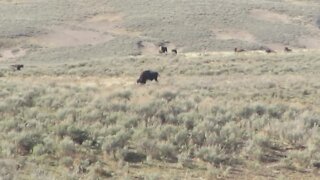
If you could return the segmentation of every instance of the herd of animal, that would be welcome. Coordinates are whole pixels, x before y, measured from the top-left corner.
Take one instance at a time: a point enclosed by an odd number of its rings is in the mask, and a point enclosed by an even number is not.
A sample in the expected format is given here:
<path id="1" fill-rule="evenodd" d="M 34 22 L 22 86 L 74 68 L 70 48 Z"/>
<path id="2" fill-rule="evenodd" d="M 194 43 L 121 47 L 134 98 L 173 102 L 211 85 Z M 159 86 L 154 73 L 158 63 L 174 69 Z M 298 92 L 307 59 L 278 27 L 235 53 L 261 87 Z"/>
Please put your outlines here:
<path id="1" fill-rule="evenodd" d="M 147 79 L 148 80 L 153 81 L 154 79 L 157 83 L 158 82 L 158 78 L 159 74 L 158 72 L 149 70 L 144 70 L 140 75 L 139 80 L 138 78 L 137 83 L 144 84 L 146 84 Z M 161 54 L 166 53 L 168 52 L 168 48 L 164 46 L 160 46 L 159 49 L 159 53 Z M 263 48 L 266 53 L 275 53 L 277 52 L 269 48 Z M 247 51 L 245 49 L 236 48 L 235 47 L 234 52 L 238 53 Z M 285 47 L 284 50 L 284 52 L 292 52 L 292 49 L 290 49 L 287 47 Z M 177 54 L 177 50 L 176 49 L 172 49 L 172 53 Z"/>
<path id="2" fill-rule="evenodd" d="M 269 48 L 261 48 L 261 50 L 263 50 L 267 53 L 275 53 L 277 52 Z M 245 49 L 235 48 L 234 47 L 234 52 L 238 53 L 243 52 L 247 51 Z M 284 47 L 284 52 L 292 52 L 292 49 L 288 48 L 289 47 Z"/>
<path id="3" fill-rule="evenodd" d="M 160 54 L 167 53 L 168 53 L 168 48 L 165 46 L 160 46 L 159 48 L 159 52 Z M 170 51 L 174 54 L 177 54 L 177 49 L 173 49 Z"/>
<path id="4" fill-rule="evenodd" d="M 158 77 L 160 76 L 158 72 L 150 70 L 144 70 L 140 75 L 138 80 L 137 78 L 137 83 L 140 84 L 146 84 L 146 83 L 148 80 L 153 81 L 154 79 L 157 83 L 158 81 Z M 24 66 L 23 64 L 13 64 L 15 65 L 11 65 L 11 67 L 12 69 L 20 71 Z M 168 53 L 168 48 L 164 46 L 160 46 L 159 49 L 159 54 Z M 234 52 L 238 53 L 242 52 L 246 52 L 248 50 L 238 48 L 234 48 Z M 265 48 L 264 51 L 267 53 L 275 53 L 277 52 L 269 48 Z M 285 47 L 284 50 L 284 52 L 292 52 L 292 49 L 290 49 L 287 47 Z M 174 54 L 177 54 L 177 49 L 173 49 L 170 51 Z"/>

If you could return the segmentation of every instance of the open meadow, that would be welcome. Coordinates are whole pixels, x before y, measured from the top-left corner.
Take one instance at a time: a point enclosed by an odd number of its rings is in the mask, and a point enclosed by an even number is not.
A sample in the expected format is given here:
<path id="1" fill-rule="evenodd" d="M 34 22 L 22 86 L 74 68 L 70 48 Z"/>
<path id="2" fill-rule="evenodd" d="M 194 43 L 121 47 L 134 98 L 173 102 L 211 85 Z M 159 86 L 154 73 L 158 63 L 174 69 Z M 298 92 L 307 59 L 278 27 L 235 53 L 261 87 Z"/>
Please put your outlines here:
<path id="1" fill-rule="evenodd" d="M 204 0 L 200 1 L 182 0 L 166 0 L 162 1 L 144 0 L 127 1 L 121 0 L 53 0 L 49 2 L 44 0 L 5 0 L 0 2 L 0 180 L 23 179 L 30 180 L 65 179 L 220 179 L 317 179 L 320 175 L 320 31 L 316 23 L 320 10 L 320 3 L 315 0 Z M 144 85 L 136 83 L 141 72 L 148 69 L 160 72 L 159 82 L 149 81 Z M 159 45 L 166 45 L 170 51 L 166 54 L 159 54 Z M 24 64 L 20 71 L 11 68 L 11 64 Z M 247 52 L 233 53 L 235 47 L 245 48 Z M 265 53 L 262 48 L 273 48 L 277 53 Z M 282 52 L 287 45 L 294 52 Z M 178 49 L 178 55 L 171 53 L 171 49 Z"/>

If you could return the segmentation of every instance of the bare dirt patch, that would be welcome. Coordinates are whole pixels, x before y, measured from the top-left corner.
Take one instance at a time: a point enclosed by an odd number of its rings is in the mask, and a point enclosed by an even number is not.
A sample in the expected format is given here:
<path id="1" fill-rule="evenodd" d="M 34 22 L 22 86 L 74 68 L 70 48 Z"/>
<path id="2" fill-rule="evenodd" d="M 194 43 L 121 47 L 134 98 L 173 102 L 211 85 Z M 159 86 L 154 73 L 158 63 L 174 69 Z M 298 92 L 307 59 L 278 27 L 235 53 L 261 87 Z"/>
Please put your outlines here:
<path id="1" fill-rule="evenodd" d="M 141 33 L 137 32 L 135 32 L 129 31 L 122 27 L 122 26 L 124 15 L 119 13 L 108 13 L 106 14 L 100 14 L 89 18 L 82 22 L 79 26 L 84 27 L 88 27 L 95 30 L 103 33 L 104 32 L 112 33 L 112 34 L 116 35 L 120 35 L 137 36 Z"/>
<path id="2" fill-rule="evenodd" d="M 300 37 L 298 40 L 299 44 L 305 47 L 305 48 L 312 49 L 319 49 L 320 47 L 320 38 L 316 37 L 306 36 L 304 37 Z"/>
<path id="3" fill-rule="evenodd" d="M 14 47 L 16 48 L 12 48 L 1 50 L 0 51 L 0 61 L 12 60 L 16 60 L 16 59 L 25 55 L 26 55 L 27 50 L 19 47 Z"/>
<path id="4" fill-rule="evenodd" d="M 303 0 L 283 0 L 294 5 L 301 6 L 311 6 L 315 5 L 315 2 Z"/>
<path id="5" fill-rule="evenodd" d="M 250 33 L 244 30 L 232 29 L 213 29 L 213 33 L 214 33 L 217 39 L 224 40 L 229 40 L 234 39 L 243 41 L 252 42 L 256 42 L 256 38 Z"/>
<path id="6" fill-rule="evenodd" d="M 116 35 L 138 36 L 140 34 L 137 32 L 131 32 L 122 27 L 122 23 L 123 15 L 116 13 L 108 13 L 106 14 L 99 14 L 88 18 L 80 22 L 70 22 L 69 25 L 62 25 L 58 26 L 48 29 L 48 32 L 42 35 L 35 37 L 32 41 L 37 44 L 47 47 L 71 47 L 85 45 L 94 45 L 104 43 L 113 39 Z"/>
<path id="7" fill-rule="evenodd" d="M 55 27 L 48 33 L 44 35 L 41 35 L 35 38 L 34 42 L 43 46 L 48 47 L 68 47 L 72 46 L 89 45 L 93 45 L 105 42 L 110 40 L 114 37 L 110 34 L 103 34 L 103 33 L 92 30 L 77 28 L 59 27 Z"/>
<path id="8" fill-rule="evenodd" d="M 250 14 L 251 16 L 257 19 L 274 23 L 278 22 L 287 24 L 291 23 L 291 19 L 288 15 L 284 14 L 282 14 L 266 10 L 260 9 L 255 9 L 250 12 Z"/>
<path id="9" fill-rule="evenodd" d="M 273 43 L 269 44 L 266 44 L 267 47 L 273 50 L 278 51 L 283 51 L 285 47 L 288 47 L 286 45 L 278 43 Z"/>
<path id="10" fill-rule="evenodd" d="M 159 49 L 159 47 L 153 43 L 149 42 L 140 42 L 139 41 L 138 46 L 140 49 L 142 54 L 154 54 L 158 53 Z"/>

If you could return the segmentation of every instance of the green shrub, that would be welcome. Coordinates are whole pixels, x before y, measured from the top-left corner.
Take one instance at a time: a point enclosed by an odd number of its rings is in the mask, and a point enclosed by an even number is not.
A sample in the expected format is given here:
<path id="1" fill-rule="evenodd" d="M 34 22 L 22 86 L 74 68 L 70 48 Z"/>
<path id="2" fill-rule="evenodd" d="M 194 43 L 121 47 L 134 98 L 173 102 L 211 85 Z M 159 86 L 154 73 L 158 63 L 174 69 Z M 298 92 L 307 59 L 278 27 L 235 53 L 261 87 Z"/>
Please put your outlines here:
<path id="1" fill-rule="evenodd" d="M 302 170 L 308 168 L 312 168 L 312 158 L 311 153 L 305 150 L 303 151 L 291 151 L 287 153 L 287 157 L 280 162 L 286 167 L 286 168 L 296 170 Z"/>
<path id="2" fill-rule="evenodd" d="M 268 109 L 268 113 L 271 118 L 275 118 L 280 119 L 284 113 L 284 112 L 289 108 L 283 105 L 273 105 L 275 106 L 270 106 Z"/>
<path id="3" fill-rule="evenodd" d="M 132 133 L 131 131 L 121 131 L 116 134 L 111 136 L 108 136 L 105 140 L 102 146 L 102 150 L 107 152 L 109 155 L 112 152 L 114 158 L 116 158 L 116 151 L 123 148 L 127 143 L 131 137 Z"/>
<path id="4" fill-rule="evenodd" d="M 40 134 L 28 134 L 24 135 L 21 135 L 23 136 L 19 138 L 17 142 L 17 152 L 22 155 L 26 155 L 32 152 L 34 145 L 35 147 L 38 143 L 39 144 L 43 143 L 42 138 Z"/>
<path id="5" fill-rule="evenodd" d="M 164 99 L 168 102 L 169 102 L 175 99 L 178 94 L 177 92 L 167 91 L 166 91 L 162 92 L 162 93 L 158 95 L 158 97 Z"/>
<path id="6" fill-rule="evenodd" d="M 191 137 L 192 143 L 196 145 L 201 147 L 202 146 L 203 146 L 206 140 L 206 138 L 205 133 L 197 130 L 195 130 L 191 133 Z"/>
<path id="7" fill-rule="evenodd" d="M 40 156 L 46 153 L 46 150 L 43 144 L 37 144 L 37 145 L 33 147 L 33 154 L 38 155 L 36 156 Z"/>
<path id="8" fill-rule="evenodd" d="M 157 158 L 163 161 L 171 163 L 176 163 L 178 161 L 177 154 L 175 147 L 173 145 L 166 143 L 162 143 L 164 144 L 158 144 L 158 156 Z"/>
<path id="9" fill-rule="evenodd" d="M 64 157 L 60 160 L 61 164 L 67 167 L 72 167 L 73 165 L 73 158 L 69 156 L 65 157 Z"/>
<path id="10" fill-rule="evenodd" d="M 60 140 L 59 148 L 62 154 L 67 156 L 71 156 L 75 154 L 76 152 L 76 147 L 74 143 L 70 137 L 64 137 L 64 138 L 61 142 Z"/>
<path id="11" fill-rule="evenodd" d="M 123 99 L 126 100 L 130 100 L 130 99 L 132 96 L 132 92 L 128 90 L 124 91 L 123 91 L 115 93 L 109 96 L 110 99 L 117 98 Z"/>
<path id="12" fill-rule="evenodd" d="M 69 127 L 67 131 L 68 131 L 67 134 L 75 143 L 82 144 L 84 141 L 89 139 L 89 133 L 85 130 L 78 129 L 73 127 Z"/>
<path id="13" fill-rule="evenodd" d="M 0 159 L 0 175 L 1 179 L 5 180 L 9 180 L 17 178 L 15 177 L 16 173 L 16 162 L 10 160 L 6 160 L 2 159 L 1 161 Z"/>
<path id="14" fill-rule="evenodd" d="M 206 162 L 208 162 L 212 164 L 217 166 L 222 165 L 234 165 L 239 163 L 235 156 L 234 155 L 228 154 L 225 153 L 221 148 L 213 146 L 214 147 L 204 147 L 199 150 L 196 154 L 196 156 Z"/>
<path id="15" fill-rule="evenodd" d="M 174 137 L 174 136 L 178 131 L 177 127 L 174 126 L 169 124 L 165 124 L 167 125 L 162 126 L 160 130 L 158 132 L 158 136 L 159 140 L 167 141 Z"/>
<path id="16" fill-rule="evenodd" d="M 189 132 L 185 130 L 180 130 L 175 136 L 174 140 L 174 144 L 178 146 L 179 148 L 183 148 L 187 146 L 189 142 Z"/>

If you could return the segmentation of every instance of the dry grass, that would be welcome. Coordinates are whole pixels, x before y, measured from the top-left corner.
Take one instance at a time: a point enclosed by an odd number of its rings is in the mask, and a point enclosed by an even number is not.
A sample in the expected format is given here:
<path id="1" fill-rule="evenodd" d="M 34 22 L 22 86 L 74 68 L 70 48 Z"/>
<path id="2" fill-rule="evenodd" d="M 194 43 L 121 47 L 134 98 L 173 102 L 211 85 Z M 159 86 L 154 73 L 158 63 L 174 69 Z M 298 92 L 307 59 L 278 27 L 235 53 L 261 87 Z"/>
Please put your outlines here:
<path id="1" fill-rule="evenodd" d="M 0 179 L 102 179 L 106 178 L 185 179 L 232 179 L 236 178 L 245 179 L 315 179 L 319 174 L 320 123 L 319 76 L 320 68 L 319 51 L 306 48 L 319 48 L 319 30 L 315 23 L 320 4 L 314 0 L 307 1 L 289 0 L 240 0 L 236 2 L 220 0 L 186 1 L 160 1 L 140 0 L 134 1 L 112 0 L 105 1 L 65 0 L 46 1 L 42 0 L 12 0 L 0 2 L 1 20 L 0 35 Z M 145 86 L 134 83 L 143 69 L 157 70 L 160 74 L 159 83 L 149 81 Z M 266 45 L 279 51 L 275 54 L 268 54 L 258 50 L 235 54 L 231 51 L 235 46 L 251 50 L 259 49 Z M 178 54 L 159 55 L 157 46 L 164 43 L 169 49 L 178 48 Z M 25 65 L 22 71 L 14 71 L 8 67 L 14 63 L 21 63 Z M 281 53 L 283 46 L 293 47 L 293 53 Z M 133 163 L 127 160 L 142 161 Z"/>
<path id="2" fill-rule="evenodd" d="M 231 178 L 236 176 L 247 177 L 280 177 L 285 174 L 294 177 L 301 176 L 291 173 L 305 171 L 310 178 L 314 177 L 310 170 L 317 170 L 313 165 L 319 161 L 318 149 L 320 102 L 317 98 L 319 83 L 317 77 L 319 66 L 316 60 L 317 52 L 299 52 L 291 54 L 280 54 L 268 56 L 263 54 L 231 54 L 227 56 L 216 54 L 193 57 L 181 55 L 169 59 L 160 56 L 156 59 L 149 57 L 122 58 L 110 59 L 107 64 L 103 61 L 80 63 L 63 66 L 51 64 L 55 67 L 27 66 L 22 72 L 3 71 L 3 76 L 0 80 L 1 92 L 0 114 L 3 118 L 1 122 L 2 133 L 1 156 L 20 163 L 22 156 L 24 163 L 31 163 L 17 171 L 17 177 L 25 177 L 25 173 L 35 173 L 34 177 L 40 177 L 43 172 L 52 177 L 66 177 L 63 172 L 73 172 L 70 176 L 75 178 L 84 177 L 108 176 L 121 177 L 144 177 L 148 174 L 155 174 L 149 178 L 166 177 L 160 173 L 171 167 L 168 175 L 178 178 L 221 177 Z M 136 72 L 135 67 L 157 69 L 160 73 L 160 83 L 151 82 L 144 86 L 134 84 L 140 72 Z M 148 156 L 147 161 L 139 165 L 123 162 L 121 154 L 126 149 L 134 149 Z M 31 167 L 37 167 L 44 164 L 42 172 L 34 172 Z M 113 73 L 101 70 L 112 64 Z M 262 172 L 263 168 L 271 169 L 268 173 Z M 126 167 L 120 171 L 119 166 Z M 94 158 L 89 161 L 86 157 Z"/>

